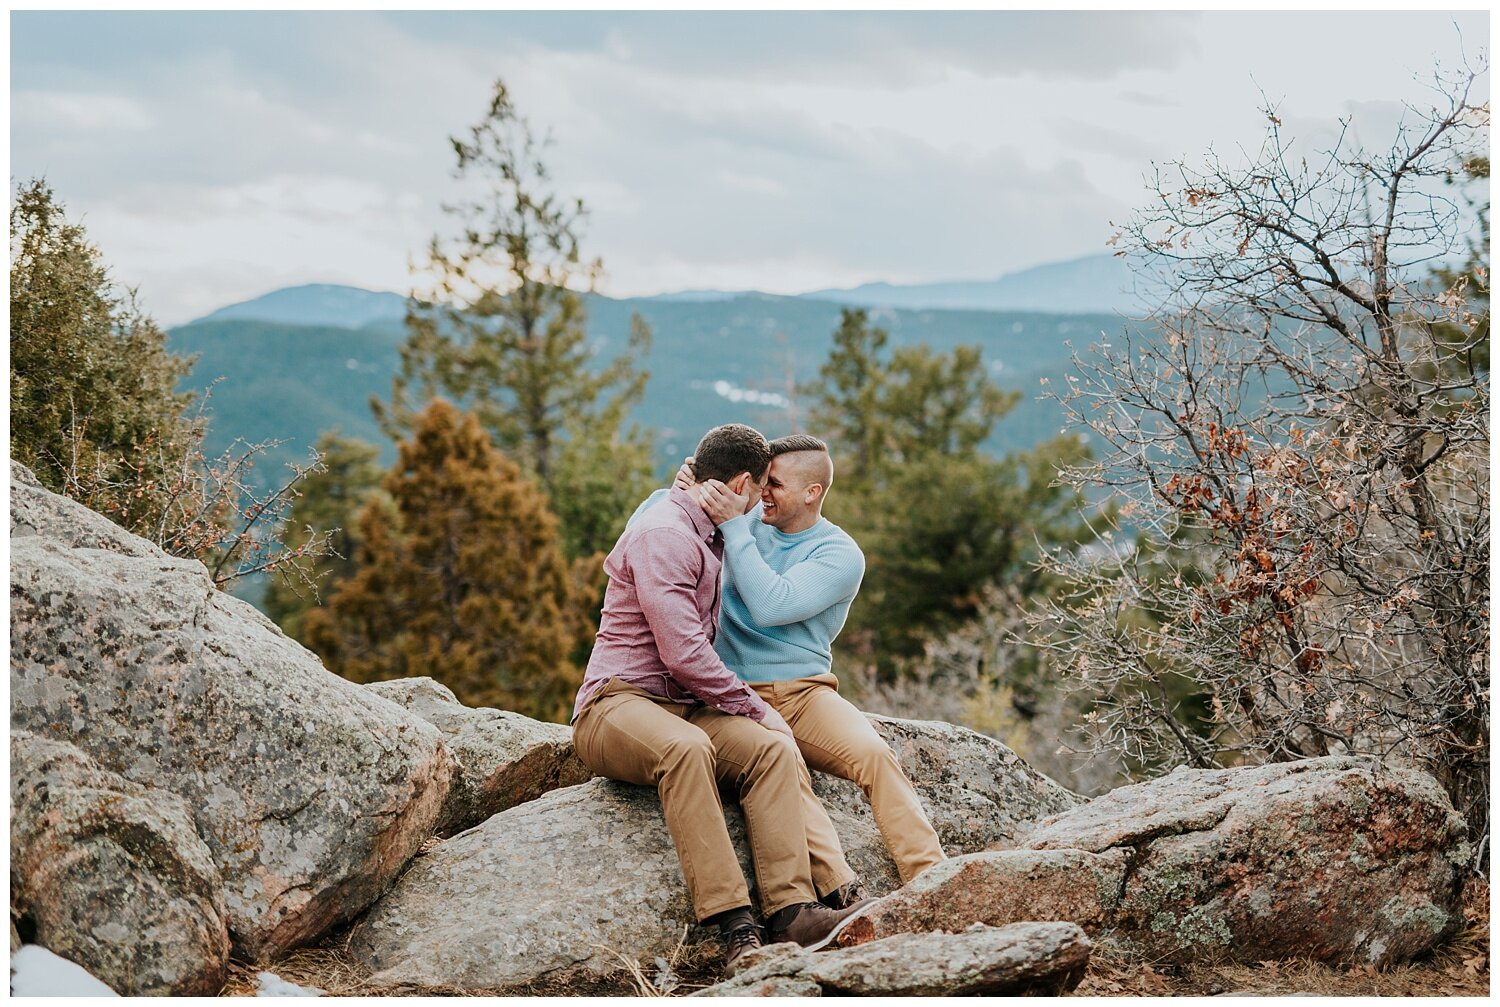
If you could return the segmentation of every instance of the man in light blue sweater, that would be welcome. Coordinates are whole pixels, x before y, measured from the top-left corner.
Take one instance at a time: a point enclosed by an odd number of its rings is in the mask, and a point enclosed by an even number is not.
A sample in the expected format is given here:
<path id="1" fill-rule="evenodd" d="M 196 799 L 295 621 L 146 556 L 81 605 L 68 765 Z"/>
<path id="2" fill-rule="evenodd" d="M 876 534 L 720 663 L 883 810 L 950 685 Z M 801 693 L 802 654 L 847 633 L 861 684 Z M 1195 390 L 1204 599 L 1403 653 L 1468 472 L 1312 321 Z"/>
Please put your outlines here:
<path id="1" fill-rule="evenodd" d="M 869 797 L 877 825 L 904 883 L 944 858 L 939 841 L 894 755 L 861 712 L 838 694 L 838 679 L 831 673 L 832 641 L 842 629 L 865 572 L 864 556 L 853 538 L 820 514 L 833 478 L 832 459 L 824 442 L 804 434 L 771 441 L 773 458 L 760 503 L 746 512 L 747 499 L 712 481 L 703 485 L 703 506 L 724 537 L 723 600 L 715 648 L 725 664 L 780 713 L 789 724 L 808 767 L 854 781 Z M 843 865 L 841 846 L 820 804 L 805 815 L 810 849 L 815 864 Z M 861 895 L 856 884 L 827 894 L 824 901 L 836 906 Z M 678 480 L 688 482 L 692 472 L 686 465 Z"/>

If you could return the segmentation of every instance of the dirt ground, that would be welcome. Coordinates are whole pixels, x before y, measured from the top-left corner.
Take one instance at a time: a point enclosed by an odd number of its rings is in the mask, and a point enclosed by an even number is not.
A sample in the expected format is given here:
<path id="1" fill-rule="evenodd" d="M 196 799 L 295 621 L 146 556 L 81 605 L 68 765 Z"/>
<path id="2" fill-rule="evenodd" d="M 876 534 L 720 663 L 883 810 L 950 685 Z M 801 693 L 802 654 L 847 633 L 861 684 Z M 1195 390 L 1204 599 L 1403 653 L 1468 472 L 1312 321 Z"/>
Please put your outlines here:
<path id="1" fill-rule="evenodd" d="M 1096 951 L 1084 979 L 1071 996 L 1211 996 L 1216 994 L 1354 996 L 1488 996 L 1490 989 L 1490 891 L 1487 883 L 1476 879 L 1466 890 L 1464 903 L 1467 925 L 1454 938 L 1421 960 L 1379 972 L 1367 966 L 1339 967 L 1298 960 L 1269 961 L 1248 965 L 1174 967 L 1116 958 Z M 615 975 L 588 981 L 544 982 L 503 990 L 461 990 L 454 988 L 393 988 L 369 984 L 366 973 L 345 953 L 340 934 L 317 948 L 297 951 L 268 967 L 283 979 L 337 996 L 428 995 L 642 996 L 662 995 L 649 979 L 657 973 L 656 963 L 637 963 L 622 957 L 620 970 Z M 722 956 L 714 944 L 680 945 L 669 963 L 678 981 L 667 995 L 683 995 L 721 981 Z M 221 996 L 254 996 L 259 969 L 236 961 Z"/>

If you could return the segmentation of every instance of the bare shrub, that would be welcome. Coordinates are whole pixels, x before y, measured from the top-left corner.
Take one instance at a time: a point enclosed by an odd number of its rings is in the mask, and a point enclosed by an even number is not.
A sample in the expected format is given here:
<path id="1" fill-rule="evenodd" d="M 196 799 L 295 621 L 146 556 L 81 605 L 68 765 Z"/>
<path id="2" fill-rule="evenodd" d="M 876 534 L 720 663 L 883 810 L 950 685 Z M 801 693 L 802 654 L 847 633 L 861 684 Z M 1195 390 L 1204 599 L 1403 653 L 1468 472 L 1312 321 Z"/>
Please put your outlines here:
<path id="1" fill-rule="evenodd" d="M 64 493 L 149 540 L 171 555 L 203 561 L 217 587 L 223 589 L 241 578 L 256 574 L 276 574 L 290 578 L 301 589 L 317 591 L 299 561 L 329 554 L 331 529 L 309 530 L 307 540 L 291 548 L 283 542 L 286 518 L 298 495 L 297 484 L 309 474 L 323 471 L 323 459 L 316 451 L 307 465 L 288 465 L 289 473 L 267 489 L 251 478 L 257 458 L 283 441 L 249 443 L 239 439 L 217 457 L 208 457 L 203 450 L 208 428 L 205 415 L 213 386 L 204 390 L 190 419 L 166 436 L 152 430 L 132 453 L 109 458 L 89 449 L 87 431 L 90 419 L 71 414 L 62 439 L 67 456 L 61 465 Z"/>
<path id="2" fill-rule="evenodd" d="M 1410 110 L 1389 149 L 1372 153 L 1342 134 L 1328 151 L 1304 150 L 1285 137 L 1273 107 L 1263 147 L 1240 163 L 1209 153 L 1198 166 L 1179 162 L 1156 169 L 1150 202 L 1115 236 L 1142 278 L 1158 283 L 1160 307 L 1145 326 L 1075 359 L 1077 374 L 1059 398 L 1101 451 L 1097 462 L 1067 469 L 1071 486 L 1110 493 L 1122 504 L 1112 557 L 1053 551 L 1044 564 L 1073 588 L 1034 614 L 1031 635 L 1088 699 L 1096 744 L 1145 767 L 1208 766 L 1353 752 L 1411 758 L 1432 770 L 1469 822 L 1483 861 L 1488 828 L 1489 600 L 1488 274 L 1486 209 L 1475 212 L 1465 183 L 1488 176 L 1488 106 L 1470 99 L 1486 64 L 1435 77 L 1435 107 Z M 1466 267 L 1439 272 L 1467 253 Z"/>

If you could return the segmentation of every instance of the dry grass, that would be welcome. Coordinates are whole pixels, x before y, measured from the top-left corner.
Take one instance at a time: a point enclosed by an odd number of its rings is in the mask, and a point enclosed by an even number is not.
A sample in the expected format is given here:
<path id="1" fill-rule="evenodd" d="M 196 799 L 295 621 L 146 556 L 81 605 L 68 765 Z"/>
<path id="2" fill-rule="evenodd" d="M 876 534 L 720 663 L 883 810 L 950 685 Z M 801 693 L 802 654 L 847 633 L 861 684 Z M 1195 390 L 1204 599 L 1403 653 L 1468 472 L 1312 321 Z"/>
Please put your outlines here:
<path id="1" fill-rule="evenodd" d="M 1222 993 L 1269 996 L 1308 993 L 1324 996 L 1489 996 L 1489 886 L 1481 879 L 1469 884 L 1463 904 L 1468 925 L 1455 937 L 1422 960 L 1380 972 L 1366 966 L 1338 967 L 1298 959 L 1249 965 L 1177 966 L 1145 963 L 1096 950 L 1084 979 L 1071 996 L 1210 996 Z M 676 982 L 660 990 L 652 981 L 659 972 L 656 962 L 641 962 L 607 948 L 601 950 L 619 960 L 621 968 L 605 976 L 560 976 L 504 989 L 462 989 L 455 987 L 378 986 L 368 982 L 368 973 L 350 958 L 342 934 L 317 948 L 298 950 L 269 966 L 255 967 L 235 961 L 221 996 L 252 996 L 257 989 L 257 973 L 265 969 L 297 985 L 316 987 L 333 996 L 472 995 L 583 996 L 681 996 L 723 980 L 723 954 L 716 942 L 680 943 L 666 962 Z"/>
<path id="2" fill-rule="evenodd" d="M 442 986 L 385 985 L 369 982 L 369 972 L 349 956 L 346 933 L 324 942 L 321 946 L 295 951 L 269 965 L 255 966 L 233 960 L 221 996 L 255 996 L 258 986 L 258 972 L 269 971 L 296 985 L 318 988 L 330 996 L 682 996 L 723 980 L 723 953 L 716 941 L 688 944 L 684 938 L 666 960 L 668 974 L 660 989 L 652 981 L 661 973 L 656 962 L 641 962 L 608 948 L 599 948 L 606 958 L 618 959 L 621 967 L 605 975 L 579 974 L 542 978 L 523 985 L 489 989 Z"/>

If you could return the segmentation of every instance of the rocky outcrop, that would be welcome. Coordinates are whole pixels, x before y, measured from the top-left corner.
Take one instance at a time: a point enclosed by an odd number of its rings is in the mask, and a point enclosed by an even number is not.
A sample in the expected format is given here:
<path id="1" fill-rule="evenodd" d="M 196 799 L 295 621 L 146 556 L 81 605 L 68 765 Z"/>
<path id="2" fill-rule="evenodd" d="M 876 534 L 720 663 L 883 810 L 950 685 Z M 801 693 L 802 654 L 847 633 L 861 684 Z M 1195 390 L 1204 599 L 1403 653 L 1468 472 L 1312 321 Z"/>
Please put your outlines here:
<path id="1" fill-rule="evenodd" d="M 900 932 L 959 928 L 975 921 L 993 925 L 1041 917 L 1073 920 L 1109 943 L 1155 960 L 1263 960 L 1295 957 L 1383 966 L 1407 960 L 1436 944 L 1462 922 L 1457 896 L 1468 852 L 1461 820 L 1431 776 L 1362 758 L 1334 757 L 1231 770 L 1180 770 L 1155 781 L 1117 789 L 1081 807 L 1044 821 L 1023 840 L 1023 849 L 959 857 L 929 870 L 848 927 L 839 942 L 852 945 Z"/>
<path id="2" fill-rule="evenodd" d="M 1081 929 L 1072 923 L 1028 922 L 997 928 L 977 925 L 955 934 L 934 932 L 893 936 L 853 948 L 812 954 L 790 945 L 775 945 L 756 952 L 736 978 L 693 994 L 697 996 L 979 996 L 1034 994 L 1055 995 L 1076 987 L 1085 972 L 1092 945 Z"/>
<path id="3" fill-rule="evenodd" d="M 1004 744 L 968 729 L 944 723 L 868 715 L 878 734 L 890 745 L 907 777 L 911 780 L 945 850 L 950 856 L 996 847 L 1009 847 L 1038 819 L 1068 810 L 1083 800 L 1030 767 Z M 874 822 L 869 803 L 856 784 L 820 773 L 813 773 L 814 790 L 826 806 Z"/>
<path id="4" fill-rule="evenodd" d="M 603 974 L 619 969 L 619 954 L 644 961 L 671 953 L 694 920 L 680 866 L 654 790 L 596 778 L 581 786 L 559 790 L 496 815 L 418 859 L 389 894 L 375 905 L 350 935 L 349 953 L 377 974 L 372 979 L 380 984 L 495 989 L 522 984 L 541 977 L 576 972 Z M 852 866 L 884 891 L 897 882 L 875 827 L 835 809 L 830 812 Z M 754 899 L 753 875 L 739 809 L 729 804 L 725 813 Z"/>
<path id="5" fill-rule="evenodd" d="M 451 763 L 436 728 L 330 672 L 251 606 L 216 590 L 201 563 L 173 558 L 76 503 L 42 489 L 23 467 L 11 465 L 11 696 L 13 729 L 74 744 L 107 772 L 178 796 L 219 874 L 228 927 L 237 955 L 255 961 L 312 940 L 377 898 L 431 833 L 449 786 Z"/>
<path id="6" fill-rule="evenodd" d="M 124 993 L 216 993 L 229 951 L 256 962 L 309 942 L 369 907 L 349 947 L 383 984 L 497 990 L 574 972 L 602 973 L 673 951 L 694 920 L 654 790 L 587 778 L 564 729 L 501 711 L 467 709 L 430 679 L 358 687 L 335 676 L 251 607 L 215 590 L 202 564 L 173 558 L 77 504 L 43 490 L 23 467 L 11 468 L 12 928 L 83 964 Z M 1069 926 L 1119 950 L 1168 961 L 1310 958 L 1385 966 L 1418 956 L 1459 926 L 1458 889 L 1470 854 L 1461 820 L 1430 776 L 1363 758 L 1331 758 L 1232 770 L 1181 771 L 1082 803 L 989 738 L 949 725 L 875 717 L 953 857 L 897 891 L 843 932 L 837 953 L 768 955 L 717 993 L 949 995 L 1065 986 L 1083 942 Z M 890 891 L 897 880 L 863 794 L 851 783 L 813 774 L 852 863 L 873 892 Z M 738 809 L 725 809 L 747 879 L 754 881 Z M 456 834 L 419 859 L 381 899 L 434 829 Z M 1059 969 L 1027 974 L 1019 963 L 1040 962 L 1050 933 Z"/>
<path id="7" fill-rule="evenodd" d="M 437 728 L 455 762 L 454 776 L 437 828 L 438 835 L 449 836 L 478 824 L 492 815 L 556 789 L 581 784 L 594 775 L 574 754 L 570 727 L 539 722 L 514 712 L 464 706 L 447 687 L 430 678 L 412 678 L 368 684 L 365 688 L 400 705 Z"/>
<path id="8" fill-rule="evenodd" d="M 220 877 L 209 850 L 193 828 L 191 810 L 177 796 L 133 783 L 104 770 L 70 744 L 44 740 L 19 730 L 11 736 L 11 909 L 31 921 L 37 943 L 79 965 L 123 995 L 217 995 L 226 977 L 229 945 Z"/>

